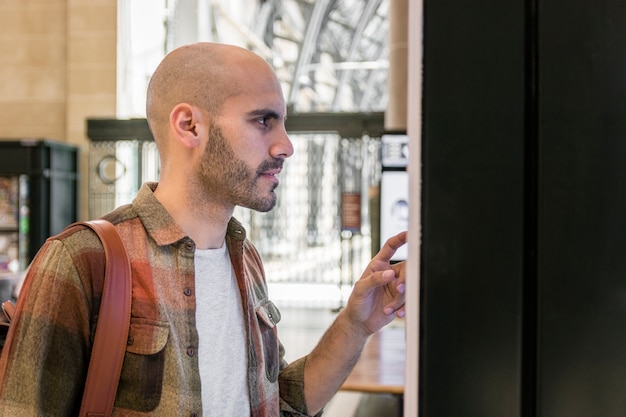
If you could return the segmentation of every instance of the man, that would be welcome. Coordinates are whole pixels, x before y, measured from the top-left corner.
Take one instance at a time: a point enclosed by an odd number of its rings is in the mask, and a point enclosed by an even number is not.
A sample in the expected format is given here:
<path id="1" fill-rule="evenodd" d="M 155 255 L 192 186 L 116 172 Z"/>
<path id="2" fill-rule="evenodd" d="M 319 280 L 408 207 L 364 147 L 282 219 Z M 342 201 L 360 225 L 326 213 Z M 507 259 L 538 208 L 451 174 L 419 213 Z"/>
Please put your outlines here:
<path id="1" fill-rule="evenodd" d="M 275 190 L 284 161 L 294 150 L 285 130 L 286 107 L 278 79 L 265 60 L 245 49 L 220 44 L 200 43 L 179 48 L 166 56 L 152 77 L 147 94 L 147 118 L 161 155 L 160 183 L 145 184 L 131 205 L 121 207 L 104 217 L 115 224 L 127 248 L 132 266 L 133 280 L 130 336 L 114 409 L 115 416 L 306 416 L 320 413 L 354 365 L 367 338 L 397 316 L 404 316 L 404 264 L 389 265 L 390 256 L 406 241 L 405 232 L 389 240 L 358 281 L 347 304 L 310 355 L 286 365 L 275 327 L 281 315 L 269 300 L 261 260 L 239 223 L 231 217 L 237 205 L 268 212 L 276 202 Z M 83 230 L 62 234 L 45 245 L 31 266 L 32 276 L 21 316 L 13 324 L 18 347 L 9 355 L 0 396 L 0 415 L 23 416 L 39 415 L 70 416 L 78 411 L 91 344 L 91 276 L 102 271 L 101 247 L 93 232 Z"/>

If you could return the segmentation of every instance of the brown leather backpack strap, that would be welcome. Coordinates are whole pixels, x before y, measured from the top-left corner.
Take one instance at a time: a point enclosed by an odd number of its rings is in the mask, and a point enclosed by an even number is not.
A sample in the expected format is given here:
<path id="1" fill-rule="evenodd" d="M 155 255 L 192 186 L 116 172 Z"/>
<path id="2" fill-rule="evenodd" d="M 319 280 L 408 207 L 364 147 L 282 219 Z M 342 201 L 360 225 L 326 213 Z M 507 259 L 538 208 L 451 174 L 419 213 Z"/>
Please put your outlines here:
<path id="1" fill-rule="evenodd" d="M 95 335 L 80 413 L 80 417 L 110 416 L 112 412 L 126 349 L 130 322 L 131 292 L 131 275 L 129 259 L 122 241 L 115 228 L 110 222 L 101 219 L 75 223 L 85 225 L 97 233 L 103 243 L 106 264 L 104 282 Z"/>

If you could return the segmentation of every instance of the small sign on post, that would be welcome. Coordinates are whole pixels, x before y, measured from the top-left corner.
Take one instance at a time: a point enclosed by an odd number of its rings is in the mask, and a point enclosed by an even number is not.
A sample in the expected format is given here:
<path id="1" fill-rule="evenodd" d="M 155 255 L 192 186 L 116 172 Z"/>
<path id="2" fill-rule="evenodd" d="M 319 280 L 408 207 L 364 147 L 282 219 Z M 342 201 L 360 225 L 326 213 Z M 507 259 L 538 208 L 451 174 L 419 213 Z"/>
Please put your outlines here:
<path id="1" fill-rule="evenodd" d="M 360 233 L 361 227 L 361 194 L 356 192 L 344 192 L 342 195 L 342 231 L 349 231 L 353 233 Z"/>

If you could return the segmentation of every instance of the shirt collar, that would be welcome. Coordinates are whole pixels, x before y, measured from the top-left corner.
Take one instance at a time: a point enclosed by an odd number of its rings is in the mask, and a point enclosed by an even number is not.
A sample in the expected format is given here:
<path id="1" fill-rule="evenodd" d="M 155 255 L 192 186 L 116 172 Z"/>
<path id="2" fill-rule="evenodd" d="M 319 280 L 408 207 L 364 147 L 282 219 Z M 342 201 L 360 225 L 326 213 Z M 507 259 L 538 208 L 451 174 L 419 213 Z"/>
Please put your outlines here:
<path id="1" fill-rule="evenodd" d="M 141 220 L 148 233 L 155 241 L 159 245 L 169 245 L 188 238 L 188 237 L 176 223 L 172 217 L 154 195 L 154 192 L 158 186 L 158 182 L 147 182 L 142 186 L 133 202 L 133 206 Z M 246 232 L 244 227 L 234 217 L 230 219 L 227 229 L 227 236 L 234 239 L 243 241 L 246 237 Z"/>

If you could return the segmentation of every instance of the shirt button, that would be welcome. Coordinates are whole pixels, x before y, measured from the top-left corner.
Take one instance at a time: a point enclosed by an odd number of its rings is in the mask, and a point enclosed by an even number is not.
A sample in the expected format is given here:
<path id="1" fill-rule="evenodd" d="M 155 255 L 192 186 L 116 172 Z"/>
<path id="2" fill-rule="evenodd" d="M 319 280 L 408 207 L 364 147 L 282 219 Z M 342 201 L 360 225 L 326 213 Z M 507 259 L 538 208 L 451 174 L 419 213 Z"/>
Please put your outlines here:
<path id="1" fill-rule="evenodd" d="M 129 336 L 127 341 L 127 345 L 133 345 L 134 341 L 134 337 L 133 336 Z"/>
<path id="2" fill-rule="evenodd" d="M 187 355 L 191 357 L 193 357 L 195 354 L 195 349 L 192 347 L 188 347 L 186 351 Z"/>
<path id="3" fill-rule="evenodd" d="M 187 287 L 184 290 L 184 295 L 189 296 L 193 295 L 192 294 L 192 292 L 191 288 Z"/>

